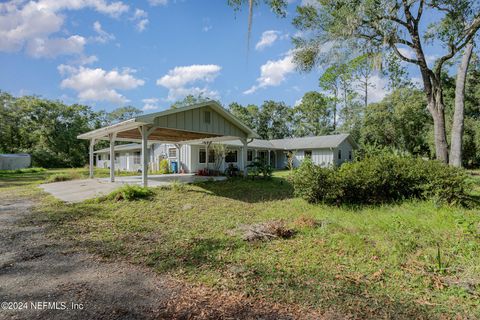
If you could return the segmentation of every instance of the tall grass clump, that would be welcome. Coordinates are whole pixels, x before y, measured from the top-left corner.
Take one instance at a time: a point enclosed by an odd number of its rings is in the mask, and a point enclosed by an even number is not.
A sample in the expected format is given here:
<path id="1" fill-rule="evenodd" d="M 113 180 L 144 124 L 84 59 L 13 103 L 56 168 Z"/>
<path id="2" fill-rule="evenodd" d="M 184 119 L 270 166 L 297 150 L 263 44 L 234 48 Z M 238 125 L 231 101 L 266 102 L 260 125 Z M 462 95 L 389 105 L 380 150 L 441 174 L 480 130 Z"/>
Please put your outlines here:
<path id="1" fill-rule="evenodd" d="M 292 180 L 295 194 L 310 202 L 358 204 L 379 204 L 415 198 L 420 199 L 432 199 L 436 201 L 451 204 L 464 204 L 468 197 L 468 188 L 467 177 L 463 170 L 445 165 L 438 161 L 430 161 L 410 156 L 390 154 L 377 154 L 375 155 L 367 156 L 361 160 L 344 164 L 338 168 L 322 168 L 312 163 L 311 159 L 306 159 L 298 169 L 294 172 Z"/>
<path id="2" fill-rule="evenodd" d="M 47 179 L 47 183 L 60 182 L 73 180 L 82 178 L 81 177 L 80 174 L 73 172 L 71 173 L 62 173 L 54 174 L 48 177 Z"/>
<path id="3" fill-rule="evenodd" d="M 127 184 L 110 193 L 106 198 L 106 199 L 110 200 L 119 201 L 123 200 L 130 201 L 149 198 L 153 195 L 153 191 L 151 189 L 137 185 L 131 185 Z"/>

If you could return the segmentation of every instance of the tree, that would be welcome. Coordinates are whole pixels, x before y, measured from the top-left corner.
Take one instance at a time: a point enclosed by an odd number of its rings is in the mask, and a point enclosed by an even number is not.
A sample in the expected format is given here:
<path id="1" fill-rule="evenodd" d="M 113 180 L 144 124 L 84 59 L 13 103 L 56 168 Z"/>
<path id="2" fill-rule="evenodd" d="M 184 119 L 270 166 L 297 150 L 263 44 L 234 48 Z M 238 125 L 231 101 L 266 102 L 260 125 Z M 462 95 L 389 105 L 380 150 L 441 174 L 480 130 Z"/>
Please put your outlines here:
<path id="1" fill-rule="evenodd" d="M 229 111 L 236 117 L 246 125 L 253 130 L 257 130 L 258 124 L 259 113 L 259 109 L 256 105 L 250 104 L 245 107 L 235 102 L 234 102 L 229 105 Z"/>
<path id="2" fill-rule="evenodd" d="M 293 109 L 293 123 L 292 130 L 294 135 L 298 137 L 307 136 L 315 136 L 327 134 L 332 131 L 332 121 L 328 98 L 318 92 L 313 91 L 305 93 L 302 98 L 301 103 Z"/>
<path id="3" fill-rule="evenodd" d="M 459 66 L 457 70 L 455 93 L 455 109 L 453 118 L 453 122 L 451 134 L 450 164 L 457 167 L 462 167 L 462 145 L 464 129 L 465 89 L 468 69 L 474 46 L 473 41 L 470 41 L 466 46 Z"/>
<path id="4" fill-rule="evenodd" d="M 368 53 L 367 54 L 361 55 L 355 58 L 350 61 L 350 68 L 354 78 L 358 83 L 360 89 L 363 94 L 363 99 L 364 107 L 368 106 L 368 94 L 369 88 L 374 87 L 371 81 L 372 76 L 374 71 L 373 55 Z"/>
<path id="5" fill-rule="evenodd" d="M 183 107 L 194 104 L 205 102 L 211 100 L 210 98 L 204 97 L 202 93 L 196 96 L 190 94 L 186 96 L 182 99 L 175 102 L 169 107 L 172 109 L 176 109 L 182 107 Z"/>
<path id="6" fill-rule="evenodd" d="M 319 80 L 319 86 L 324 90 L 331 93 L 333 97 L 332 97 L 331 101 L 333 105 L 332 112 L 333 110 L 333 131 L 335 131 L 337 126 L 337 112 L 339 99 L 340 81 L 340 70 L 342 69 L 338 64 L 334 64 L 325 70 L 325 71 L 322 75 Z"/>
<path id="7" fill-rule="evenodd" d="M 261 107 L 258 120 L 257 133 L 264 139 L 280 139 L 291 136 L 290 126 L 292 114 L 292 110 L 283 102 L 277 102 L 270 100 L 263 102 Z"/>
<path id="8" fill-rule="evenodd" d="M 318 60 L 318 56 L 322 53 L 322 44 L 332 41 L 341 42 L 345 45 L 362 48 L 372 48 L 378 51 L 392 50 L 400 59 L 418 66 L 421 74 L 424 90 L 428 103 L 428 109 L 434 121 L 434 128 L 436 157 L 443 162 L 448 162 L 448 145 L 446 137 L 445 114 L 441 76 L 444 64 L 451 59 L 471 41 L 480 27 L 480 19 L 477 1 L 469 0 L 437 0 L 427 2 L 423 0 L 387 0 L 381 1 L 361 0 L 352 2 L 348 0 L 319 0 L 316 5 L 297 6 L 297 15 L 294 20 L 294 25 L 299 29 L 305 31 L 314 31 L 304 33 L 305 36 L 292 39 L 296 47 L 294 61 L 304 70 L 311 70 Z M 429 67 L 424 49 L 426 41 L 436 38 L 448 51 L 437 59 L 433 68 Z M 439 15 L 438 21 L 432 24 L 437 28 L 431 28 L 426 32 L 422 32 L 420 26 L 424 12 L 428 9 L 443 13 Z M 410 57 L 402 53 L 401 46 L 405 46 L 414 52 L 415 57 Z"/>
<path id="9" fill-rule="evenodd" d="M 108 123 L 109 124 L 113 124 L 127 120 L 132 118 L 143 113 L 143 111 L 139 109 L 132 106 L 123 106 L 125 107 L 120 107 L 106 114 L 106 119 Z"/>

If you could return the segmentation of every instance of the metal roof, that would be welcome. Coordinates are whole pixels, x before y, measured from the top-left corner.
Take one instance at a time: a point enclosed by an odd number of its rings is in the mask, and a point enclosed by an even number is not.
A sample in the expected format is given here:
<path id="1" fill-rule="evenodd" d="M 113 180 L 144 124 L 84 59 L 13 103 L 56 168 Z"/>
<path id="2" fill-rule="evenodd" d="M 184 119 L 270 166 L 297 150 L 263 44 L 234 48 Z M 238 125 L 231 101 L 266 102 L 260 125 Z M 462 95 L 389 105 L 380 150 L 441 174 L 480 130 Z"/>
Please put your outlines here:
<path id="1" fill-rule="evenodd" d="M 349 134 L 339 134 L 335 135 L 330 135 L 307 137 L 293 138 L 277 139 L 271 140 L 253 139 L 253 141 L 248 144 L 248 147 L 260 149 L 283 150 L 317 149 L 326 149 L 338 147 L 343 141 L 348 140 L 353 147 L 357 149 L 357 145 L 352 139 Z M 132 144 L 115 146 L 115 151 L 137 150 L 141 150 L 141 144 Z M 228 141 L 218 141 L 221 143 L 232 146 L 242 147 L 243 145 L 240 140 L 230 140 Z M 95 152 L 96 153 L 108 153 L 110 149 L 106 148 Z M 191 143 L 193 144 L 200 145 L 200 143 Z"/>

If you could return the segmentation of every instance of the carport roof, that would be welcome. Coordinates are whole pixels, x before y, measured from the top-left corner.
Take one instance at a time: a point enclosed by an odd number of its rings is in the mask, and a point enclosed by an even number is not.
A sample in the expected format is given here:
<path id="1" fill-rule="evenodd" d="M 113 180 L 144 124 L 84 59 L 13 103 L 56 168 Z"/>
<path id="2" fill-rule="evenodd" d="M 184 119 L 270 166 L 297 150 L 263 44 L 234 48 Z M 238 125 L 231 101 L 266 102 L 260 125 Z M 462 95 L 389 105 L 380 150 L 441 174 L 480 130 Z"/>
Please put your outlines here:
<path id="1" fill-rule="evenodd" d="M 153 130 L 147 139 L 152 142 L 177 142 L 214 139 L 225 138 L 233 139 L 238 138 L 237 134 L 241 133 L 246 138 L 257 138 L 258 134 L 244 124 L 221 106 L 218 102 L 210 100 L 205 102 L 194 104 L 187 106 L 139 116 L 122 122 L 85 133 L 78 136 L 79 139 L 93 139 L 108 140 L 109 135 L 113 134 L 117 135 L 116 141 L 123 141 L 140 142 L 141 138 L 140 127 L 145 125 Z M 217 130 L 217 132 L 198 129 L 199 130 L 187 130 L 178 126 L 176 120 L 172 125 L 164 126 L 158 124 L 158 119 L 175 117 L 175 115 L 184 115 L 191 110 L 190 114 L 200 108 L 209 108 L 215 112 L 223 119 L 225 123 L 234 127 L 234 132 L 230 134 L 226 134 Z"/>

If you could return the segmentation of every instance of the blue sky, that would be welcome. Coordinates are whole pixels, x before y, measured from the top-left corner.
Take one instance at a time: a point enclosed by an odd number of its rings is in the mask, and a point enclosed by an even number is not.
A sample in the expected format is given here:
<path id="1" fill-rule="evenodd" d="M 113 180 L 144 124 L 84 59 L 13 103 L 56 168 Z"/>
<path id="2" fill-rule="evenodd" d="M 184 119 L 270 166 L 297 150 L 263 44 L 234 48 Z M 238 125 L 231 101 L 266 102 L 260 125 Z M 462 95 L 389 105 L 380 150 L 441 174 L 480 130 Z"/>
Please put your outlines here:
<path id="1" fill-rule="evenodd" d="M 305 92 L 318 89 L 319 70 L 304 75 L 296 72 L 289 53 L 292 48 L 290 38 L 296 31 L 291 24 L 295 6 L 301 1 L 290 1 L 287 19 L 277 18 L 266 6 L 259 6 L 255 10 L 249 55 L 246 50 L 247 10 L 235 13 L 225 0 L 200 1 L 182 0 L 111 1 L 103 0 L 45 0 L 25 1 L 19 0 L 0 3 L 0 89 L 16 95 L 35 94 L 47 98 L 62 100 L 67 103 L 80 103 L 90 105 L 96 110 L 110 110 L 123 105 L 132 105 L 150 112 L 164 109 L 187 94 L 202 94 L 218 99 L 226 106 L 231 102 L 260 104 L 265 100 L 277 100 L 292 105 L 302 97 Z M 372 100 L 379 100 L 385 95 L 384 80 L 377 78 L 376 88 L 372 90 Z"/>
<path id="2" fill-rule="evenodd" d="M 250 49 L 247 57 L 246 40 L 247 20 L 246 11 L 234 13 L 225 0 L 205 1 L 147 1 L 123 2 L 124 7 L 107 8 L 112 2 L 105 1 L 79 1 L 85 3 L 77 8 L 70 4 L 76 1 L 59 0 L 55 1 L 41 0 L 33 4 L 6 3 L 0 12 L 4 20 L 0 27 L 5 32 L 9 32 L 8 44 L 0 44 L 0 61 L 2 68 L 0 75 L 0 89 L 16 95 L 35 94 L 48 98 L 63 100 L 68 103 L 78 102 L 90 105 L 96 109 L 110 110 L 121 105 L 128 104 L 151 111 L 168 107 L 175 99 L 181 99 L 185 94 L 202 92 L 206 95 L 215 97 L 225 104 L 235 101 L 245 104 L 252 103 L 259 104 L 268 99 L 280 100 L 292 105 L 307 91 L 317 88 L 318 73 L 300 74 L 295 72 L 288 55 L 291 46 L 290 37 L 295 31 L 288 19 L 279 19 L 264 6 L 256 7 Z M 38 31 L 12 35 L 12 23 L 16 27 Z M 262 65 L 266 70 L 262 79 Z M 258 46 L 265 31 L 264 40 Z"/>

